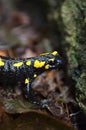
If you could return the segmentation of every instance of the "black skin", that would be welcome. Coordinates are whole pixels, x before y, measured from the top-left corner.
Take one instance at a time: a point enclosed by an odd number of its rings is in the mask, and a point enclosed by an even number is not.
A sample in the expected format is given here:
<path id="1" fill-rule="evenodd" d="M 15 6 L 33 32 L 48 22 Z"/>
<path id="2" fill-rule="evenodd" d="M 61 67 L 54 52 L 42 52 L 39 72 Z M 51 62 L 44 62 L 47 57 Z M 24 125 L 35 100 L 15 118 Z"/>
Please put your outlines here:
<path id="1" fill-rule="evenodd" d="M 45 71 L 54 69 L 59 68 L 60 68 L 62 64 L 62 60 L 58 53 L 55 55 L 54 55 L 51 53 L 49 53 L 49 54 L 37 56 L 36 57 L 21 59 L 16 59 L 8 58 L 0 56 L 0 59 L 5 63 L 4 66 L 0 66 L 0 83 L 6 86 L 9 86 L 14 87 L 20 83 L 21 88 L 23 93 L 24 93 L 29 100 L 29 101 L 33 103 L 37 103 L 34 98 L 34 93 L 32 89 L 31 90 L 31 85 L 32 81 L 36 78 L 34 78 L 34 74 L 39 75 Z M 35 61 L 38 60 L 40 62 L 45 61 L 45 65 L 43 67 L 39 68 L 35 68 L 34 65 L 34 61 Z M 23 62 L 23 65 L 18 67 L 14 67 L 13 65 L 14 63 L 18 63 L 19 62 Z M 31 61 L 31 65 L 29 66 L 26 65 L 26 63 L 29 59 Z M 29 83 L 27 84 L 25 84 L 25 80 L 26 78 L 29 79 Z M 45 67 L 48 63 L 49 67 L 49 69 L 45 69 Z M 54 61 L 50 61 L 50 59 L 53 59 L 54 57 Z"/>

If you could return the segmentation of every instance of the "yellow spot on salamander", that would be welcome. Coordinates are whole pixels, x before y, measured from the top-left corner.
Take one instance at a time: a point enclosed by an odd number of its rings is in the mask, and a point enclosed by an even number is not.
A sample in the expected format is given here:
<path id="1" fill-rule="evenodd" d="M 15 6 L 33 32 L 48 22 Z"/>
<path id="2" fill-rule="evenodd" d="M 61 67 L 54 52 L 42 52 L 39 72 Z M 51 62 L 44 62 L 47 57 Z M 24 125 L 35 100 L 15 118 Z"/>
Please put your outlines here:
<path id="1" fill-rule="evenodd" d="M 1 58 L 0 60 L 0 66 L 4 66 L 5 64 L 2 60 Z"/>
<path id="2" fill-rule="evenodd" d="M 31 61 L 29 59 L 26 63 L 26 65 L 30 66 L 31 65 Z"/>
<path id="3" fill-rule="evenodd" d="M 29 81 L 26 77 L 25 82 L 26 85 L 27 83 L 28 85 Z"/>
<path id="4" fill-rule="evenodd" d="M 48 60 L 50 61 L 54 61 L 56 59 L 52 58 L 50 59 Z"/>
<path id="5" fill-rule="evenodd" d="M 59 52 L 55 51 L 51 53 L 54 55 L 57 55 L 58 53 Z"/>
<path id="6" fill-rule="evenodd" d="M 39 54 L 42 55 L 48 55 L 50 53 L 47 52 L 45 53 Z"/>
<path id="7" fill-rule="evenodd" d="M 35 60 L 34 65 L 35 68 L 41 68 L 45 65 L 45 61 L 41 61 L 41 62 L 37 60 Z"/>
<path id="8" fill-rule="evenodd" d="M 47 64 L 45 67 L 45 69 L 49 69 L 49 65 Z"/>
<path id="9" fill-rule="evenodd" d="M 23 62 L 17 62 L 19 63 L 14 63 L 13 66 L 15 67 L 19 67 L 23 65 Z"/>
<path id="10" fill-rule="evenodd" d="M 34 78 L 38 77 L 36 76 L 38 75 L 34 74 Z"/>

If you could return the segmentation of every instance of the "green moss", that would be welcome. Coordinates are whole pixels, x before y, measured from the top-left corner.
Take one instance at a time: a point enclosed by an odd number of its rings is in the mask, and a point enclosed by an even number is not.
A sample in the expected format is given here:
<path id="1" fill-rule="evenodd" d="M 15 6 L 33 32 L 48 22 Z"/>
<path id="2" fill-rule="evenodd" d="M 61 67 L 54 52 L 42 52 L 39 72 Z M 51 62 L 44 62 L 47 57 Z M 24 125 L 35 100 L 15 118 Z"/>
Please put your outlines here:
<path id="1" fill-rule="evenodd" d="M 77 81 L 76 82 L 76 97 L 75 95 L 76 100 L 81 108 L 86 112 L 86 29 L 85 31 L 86 25 L 86 1 L 82 0 L 74 0 L 68 1 L 70 0 L 65 0 L 61 7 L 61 14 L 64 26 L 64 31 L 65 33 L 64 38 L 65 42 L 64 43 L 67 56 L 69 64 L 69 74 L 72 75 L 73 80 Z"/>
<path id="2" fill-rule="evenodd" d="M 86 0 L 60 0 L 62 1 L 58 1 L 58 3 L 56 7 L 52 7 L 53 13 L 51 13 L 52 19 L 53 19 L 57 22 L 58 28 L 60 32 L 61 35 L 62 45 L 66 54 L 68 61 L 68 73 L 76 83 L 75 86 L 76 90 L 75 91 L 75 99 L 78 104 L 84 111 L 86 114 Z"/>

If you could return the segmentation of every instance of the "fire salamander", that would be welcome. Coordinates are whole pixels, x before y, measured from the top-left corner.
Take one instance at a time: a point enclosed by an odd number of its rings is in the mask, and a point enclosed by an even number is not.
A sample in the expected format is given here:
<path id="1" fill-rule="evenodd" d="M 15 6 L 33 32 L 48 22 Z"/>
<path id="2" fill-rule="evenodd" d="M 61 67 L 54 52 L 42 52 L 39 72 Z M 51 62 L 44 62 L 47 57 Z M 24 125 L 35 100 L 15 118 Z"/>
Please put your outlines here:
<path id="1" fill-rule="evenodd" d="M 21 89 L 23 92 L 25 96 L 25 97 L 29 97 L 27 98 L 31 100 L 33 99 L 30 99 L 31 96 L 33 92 L 32 93 L 31 85 L 32 81 L 39 75 L 45 71 L 47 70 L 51 70 L 57 68 L 59 68 L 61 66 L 62 62 L 61 58 L 57 51 L 55 51 L 51 53 L 47 53 L 41 54 L 38 56 L 30 58 L 20 59 L 16 59 L 8 58 L 1 56 L 0 57 L 0 84 L 2 84 L 6 86 L 9 86 L 14 87 L 16 85 L 20 84 L 21 88 Z M 34 103 L 35 102 L 34 99 L 32 102 Z"/>

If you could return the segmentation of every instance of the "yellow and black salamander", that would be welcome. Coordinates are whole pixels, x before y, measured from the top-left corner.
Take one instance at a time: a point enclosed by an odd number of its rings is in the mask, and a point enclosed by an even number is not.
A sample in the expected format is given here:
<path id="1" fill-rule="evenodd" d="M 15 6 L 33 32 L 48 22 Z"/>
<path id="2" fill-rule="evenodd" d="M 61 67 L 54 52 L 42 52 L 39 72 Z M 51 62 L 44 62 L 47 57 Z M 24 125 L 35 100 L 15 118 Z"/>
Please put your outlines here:
<path id="1" fill-rule="evenodd" d="M 51 70 L 57 68 L 59 68 L 62 64 L 62 60 L 60 56 L 57 51 L 55 51 L 51 53 L 45 53 L 35 57 L 22 59 L 16 59 L 8 58 L 1 56 L 0 57 L 0 84 L 2 84 L 6 86 L 9 86 L 14 87 L 16 84 L 16 87 L 19 83 L 21 87 L 21 88 L 27 97 L 30 97 L 32 89 L 31 91 L 31 84 L 34 79 L 39 75 L 45 71 L 47 70 Z"/>

